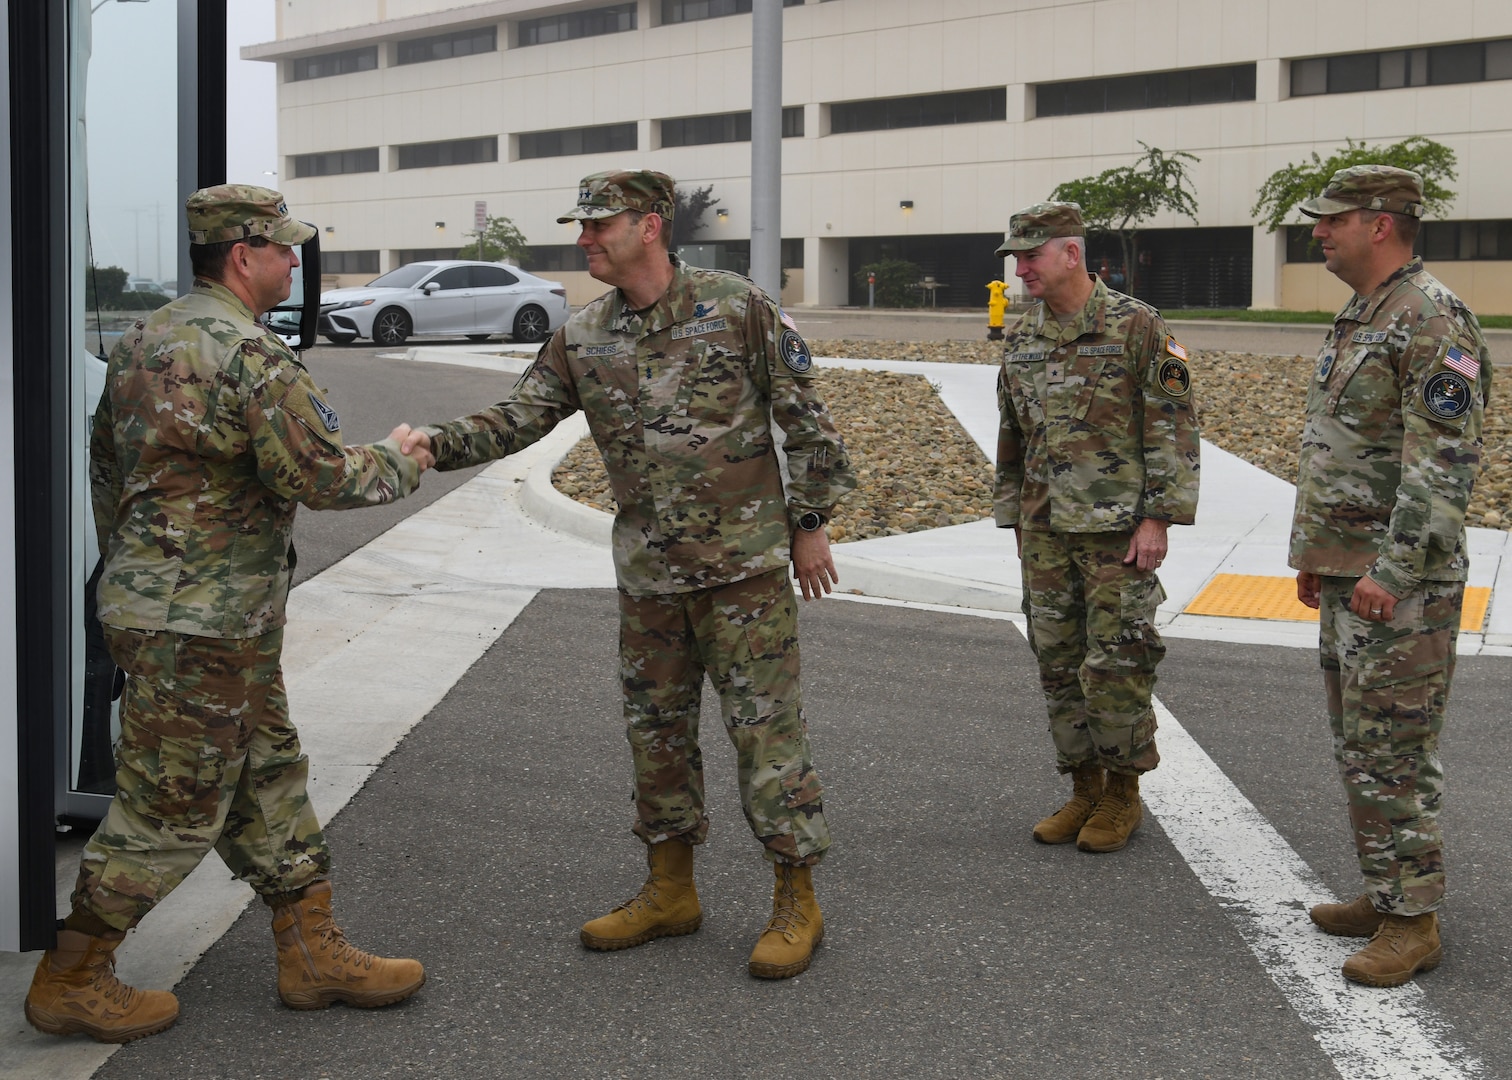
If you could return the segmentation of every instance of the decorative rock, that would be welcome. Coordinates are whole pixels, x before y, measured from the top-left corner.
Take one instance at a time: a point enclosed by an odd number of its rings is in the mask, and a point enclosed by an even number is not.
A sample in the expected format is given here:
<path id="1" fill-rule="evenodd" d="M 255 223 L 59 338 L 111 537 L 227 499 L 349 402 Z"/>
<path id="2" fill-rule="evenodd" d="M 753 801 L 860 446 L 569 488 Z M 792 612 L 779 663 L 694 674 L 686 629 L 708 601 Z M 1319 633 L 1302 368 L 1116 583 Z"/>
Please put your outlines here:
<path id="1" fill-rule="evenodd" d="M 839 507 L 829 529 L 832 541 L 843 542 L 968 522 L 991 516 L 993 468 L 922 376 L 828 368 L 821 373 L 823 395 L 845 440 L 861 484 Z M 1190 361 L 1204 439 L 1291 483 L 1295 480 L 1306 393 L 1315 358 L 1193 350 Z M 1485 422 L 1483 467 L 1466 516 L 1467 525 L 1506 529 L 1512 526 L 1512 426 L 1494 394 Z M 1002 345 L 984 341 L 906 342 L 810 340 L 814 356 L 998 364 Z M 596 447 L 586 438 L 557 466 L 552 482 L 581 501 L 612 513 L 615 507 Z"/>

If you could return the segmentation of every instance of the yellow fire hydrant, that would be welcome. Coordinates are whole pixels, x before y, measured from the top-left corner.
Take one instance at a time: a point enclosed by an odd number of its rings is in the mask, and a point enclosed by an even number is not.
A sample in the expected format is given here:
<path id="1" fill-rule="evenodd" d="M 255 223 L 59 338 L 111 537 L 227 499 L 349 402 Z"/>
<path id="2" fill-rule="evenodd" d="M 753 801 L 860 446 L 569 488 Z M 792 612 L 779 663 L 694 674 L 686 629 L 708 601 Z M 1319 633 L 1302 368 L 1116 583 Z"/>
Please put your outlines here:
<path id="1" fill-rule="evenodd" d="M 1006 292 L 1008 287 L 1006 283 L 1000 280 L 995 280 L 986 284 L 989 292 L 988 315 L 988 340 L 1003 340 L 1004 319 L 1007 306 Z"/>

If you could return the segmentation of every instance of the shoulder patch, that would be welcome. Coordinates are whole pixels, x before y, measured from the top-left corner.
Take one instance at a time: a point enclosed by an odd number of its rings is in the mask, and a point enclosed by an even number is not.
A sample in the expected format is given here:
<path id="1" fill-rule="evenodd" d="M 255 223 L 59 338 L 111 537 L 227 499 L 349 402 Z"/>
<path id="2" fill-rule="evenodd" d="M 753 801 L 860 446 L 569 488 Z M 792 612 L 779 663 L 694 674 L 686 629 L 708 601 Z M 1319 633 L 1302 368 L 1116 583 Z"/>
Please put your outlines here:
<path id="1" fill-rule="evenodd" d="M 1188 369 L 1184 361 L 1173 355 L 1164 358 L 1160 361 L 1157 376 L 1161 389 L 1169 396 L 1175 398 L 1185 398 L 1190 390 L 1190 377 Z"/>
<path id="2" fill-rule="evenodd" d="M 1444 367 L 1459 373 L 1469 380 L 1474 381 L 1480 373 L 1480 363 L 1479 358 L 1466 353 L 1457 347 L 1451 345 L 1442 360 Z"/>
<path id="3" fill-rule="evenodd" d="M 308 396 L 317 414 L 328 432 L 334 433 L 340 430 L 340 422 L 337 412 L 323 401 L 315 393 L 310 392 Z"/>
<path id="4" fill-rule="evenodd" d="M 1189 360 L 1187 350 L 1176 341 L 1173 336 L 1168 336 L 1166 342 L 1166 350 L 1169 354 L 1178 358 L 1182 361 Z"/>
<path id="5" fill-rule="evenodd" d="M 1472 406 L 1472 392 L 1468 380 L 1457 372 L 1446 370 L 1440 370 L 1432 375 L 1424 382 L 1422 396 L 1423 404 L 1431 415 L 1443 420 L 1455 420 L 1466 414 Z"/>
<path id="6" fill-rule="evenodd" d="M 778 348 L 784 364 L 791 370 L 798 373 L 807 373 L 812 368 L 812 358 L 808 348 L 798 333 L 791 329 L 784 329 L 779 339 Z"/>

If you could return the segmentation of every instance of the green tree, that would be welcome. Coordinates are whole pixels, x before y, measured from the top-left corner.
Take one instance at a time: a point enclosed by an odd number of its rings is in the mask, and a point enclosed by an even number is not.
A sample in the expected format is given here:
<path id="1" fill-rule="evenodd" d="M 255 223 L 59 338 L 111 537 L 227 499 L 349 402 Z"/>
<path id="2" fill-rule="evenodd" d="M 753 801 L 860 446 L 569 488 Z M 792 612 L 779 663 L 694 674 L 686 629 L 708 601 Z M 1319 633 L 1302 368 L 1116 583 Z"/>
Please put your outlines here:
<path id="1" fill-rule="evenodd" d="M 1422 136 L 1413 136 L 1389 146 L 1372 146 L 1348 138 L 1346 146 L 1324 160 L 1314 151 L 1309 162 L 1291 164 L 1273 173 L 1262 185 L 1251 213 L 1272 233 L 1285 224 L 1298 204 L 1320 194 L 1333 174 L 1338 170 L 1361 164 L 1384 164 L 1414 171 L 1423 176 L 1425 216 L 1442 214 L 1456 194 L 1442 183 L 1456 180 L 1456 156 L 1450 148 Z"/>
<path id="2" fill-rule="evenodd" d="M 1061 183 L 1050 196 L 1054 200 L 1081 204 L 1084 222 L 1090 232 L 1116 234 L 1122 248 L 1129 292 L 1135 295 L 1139 229 L 1141 224 L 1163 210 L 1168 210 L 1196 221 L 1197 204 L 1185 163 L 1200 161 L 1195 155 L 1181 151 L 1168 153 L 1139 141 L 1144 153 L 1131 164 L 1108 169 L 1094 177 L 1088 177 Z"/>
<path id="3" fill-rule="evenodd" d="M 706 212 L 721 201 L 711 197 L 712 185 L 686 190 L 677 187 L 674 192 L 675 205 L 670 247 L 675 251 L 679 246 L 691 243 L 697 235 L 705 227 L 703 219 Z"/>
<path id="4" fill-rule="evenodd" d="M 85 305 L 87 309 L 113 309 L 124 288 L 129 276 L 126 270 L 117 266 L 97 267 L 91 264 L 85 276 Z"/>
<path id="5" fill-rule="evenodd" d="M 922 305 L 922 291 L 917 288 L 922 276 L 922 269 L 911 261 L 900 259 L 885 259 L 862 266 L 854 276 L 858 284 L 864 286 L 868 285 L 868 274 L 876 274 L 875 299 L 877 306 L 892 308 L 914 307 Z"/>
<path id="6" fill-rule="evenodd" d="M 529 254 L 529 249 L 523 235 L 508 217 L 489 215 L 483 230 L 463 234 L 473 238 L 473 242 L 461 248 L 458 253 L 458 258 L 495 262 L 504 261 L 523 266 Z"/>

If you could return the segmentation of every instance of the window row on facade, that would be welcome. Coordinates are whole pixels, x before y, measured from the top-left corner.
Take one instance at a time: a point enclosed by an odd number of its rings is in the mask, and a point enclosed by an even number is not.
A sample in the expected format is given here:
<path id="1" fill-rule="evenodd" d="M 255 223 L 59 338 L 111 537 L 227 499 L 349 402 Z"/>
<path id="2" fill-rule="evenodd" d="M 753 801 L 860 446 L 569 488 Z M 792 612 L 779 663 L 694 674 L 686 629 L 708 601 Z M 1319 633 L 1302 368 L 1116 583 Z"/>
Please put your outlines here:
<path id="1" fill-rule="evenodd" d="M 637 30 L 637 4 L 631 1 L 515 21 L 515 47 L 525 47 Z M 488 25 L 394 42 L 393 65 L 406 65 L 499 51 L 498 26 Z M 285 78 L 293 82 L 377 69 L 379 45 L 373 45 L 294 59 L 288 63 Z M 659 12 L 662 24 L 676 24 L 752 12 L 752 0 L 661 0 Z M 802 6 L 806 0 L 783 0 L 783 7 Z"/>
<path id="2" fill-rule="evenodd" d="M 1422 221 L 1414 251 L 1428 261 L 1512 260 L 1512 220 L 1494 220 L 1448 221 Z M 1312 227 L 1308 225 L 1294 225 L 1287 228 L 1287 263 L 1324 262 L 1323 252 L 1311 234 Z"/>
<path id="3" fill-rule="evenodd" d="M 588 270 L 585 253 L 575 244 L 531 245 L 521 267 L 532 272 L 546 274 Z M 380 249 L 346 251 L 321 250 L 321 273 L 343 275 L 378 274 L 380 269 Z M 460 247 L 445 248 L 395 249 L 395 266 L 459 258 Z M 749 270 L 749 240 L 735 240 L 712 243 L 718 250 L 718 262 L 743 273 Z M 783 269 L 802 269 L 804 262 L 803 238 L 786 238 L 781 241 L 781 265 Z M 701 235 L 694 243 L 704 242 Z"/>
<path id="4" fill-rule="evenodd" d="M 1006 90 L 996 89 L 830 104 L 831 131 L 841 133 L 933 125 L 1005 120 Z M 513 160 L 639 151 L 639 123 L 629 121 L 620 123 L 516 134 Z M 668 118 L 657 121 L 660 147 L 667 148 L 751 141 L 751 113 L 742 112 Z M 491 136 L 394 145 L 391 166 L 394 170 L 495 162 L 499 160 L 499 136 Z M 379 147 L 367 147 L 292 155 L 292 177 L 297 178 L 380 172 Z M 784 139 L 805 135 L 804 107 L 795 106 L 782 109 L 781 132 Z"/>

